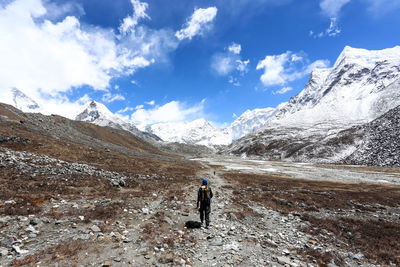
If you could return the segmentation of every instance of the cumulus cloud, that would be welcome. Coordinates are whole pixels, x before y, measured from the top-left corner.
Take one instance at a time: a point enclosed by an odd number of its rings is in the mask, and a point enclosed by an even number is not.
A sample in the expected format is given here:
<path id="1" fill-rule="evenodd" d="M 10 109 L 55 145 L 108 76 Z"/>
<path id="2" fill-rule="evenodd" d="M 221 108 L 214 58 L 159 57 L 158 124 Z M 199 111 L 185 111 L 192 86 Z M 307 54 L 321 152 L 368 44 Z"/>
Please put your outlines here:
<path id="1" fill-rule="evenodd" d="M 149 125 L 157 123 L 171 122 L 190 121 L 202 117 L 204 113 L 204 108 L 205 98 L 199 103 L 192 106 L 188 106 L 187 104 L 177 101 L 172 101 L 161 106 L 155 106 L 150 109 L 145 109 L 142 107 L 138 109 L 131 115 L 130 119 L 134 124 L 139 125 Z"/>
<path id="2" fill-rule="evenodd" d="M 224 76 L 235 73 L 241 75 L 242 75 L 248 72 L 248 65 L 250 62 L 250 60 L 242 60 L 240 55 L 241 49 L 241 45 L 234 43 L 226 48 L 226 52 L 222 53 L 217 53 L 212 56 L 211 61 L 211 69 L 219 75 Z M 238 86 L 241 83 L 238 83 L 236 78 L 231 75 L 229 81 L 229 82 Z"/>
<path id="3" fill-rule="evenodd" d="M 228 47 L 228 51 L 233 53 L 236 54 L 240 54 L 241 50 L 241 46 L 240 44 L 232 43 L 232 45 Z"/>
<path id="4" fill-rule="evenodd" d="M 329 60 L 318 60 L 311 63 L 309 61 L 306 57 L 306 55 L 302 55 L 296 54 L 290 51 L 286 51 L 288 52 L 278 55 L 268 55 L 262 60 L 258 62 L 256 69 L 259 70 L 263 70 L 264 72 L 260 78 L 261 82 L 266 86 L 275 86 L 279 85 L 281 86 L 287 84 L 287 83 L 301 78 L 309 74 L 315 68 L 324 68 L 329 66 Z"/>
<path id="5" fill-rule="evenodd" d="M 114 94 L 114 95 L 109 92 L 105 94 L 102 97 L 102 101 L 108 103 L 110 103 L 116 101 L 121 101 L 125 100 L 125 97 L 123 95 L 119 94 Z"/>
<path id="6" fill-rule="evenodd" d="M 57 22 L 53 22 L 47 18 L 52 17 L 49 12 L 56 9 L 53 3 L 49 9 L 42 0 L 14 0 L 0 3 L 0 33 L 1 37 L 0 48 L 0 61 L 4 67 L 0 72 L 0 86 L 3 90 L 14 87 L 18 88 L 33 98 L 49 101 L 50 97 L 56 97 L 56 103 L 61 104 L 69 101 L 61 95 L 77 87 L 88 85 L 94 89 L 107 91 L 111 78 L 131 74 L 139 68 L 145 67 L 154 62 L 153 57 L 159 53 L 150 51 L 156 46 L 157 41 L 163 42 L 162 38 L 151 38 L 143 39 L 142 46 L 138 49 L 127 42 L 121 41 L 111 29 L 105 29 L 89 25 L 82 25 L 76 16 L 67 16 Z M 144 10 L 138 12 L 135 6 L 135 17 L 143 17 Z M 117 100 L 122 98 L 117 96 Z"/>
<path id="7" fill-rule="evenodd" d="M 146 12 L 147 8 L 148 8 L 148 4 L 144 2 L 140 2 L 139 0 L 131 0 L 132 5 L 134 11 L 132 16 L 128 16 L 124 18 L 122 23 L 119 28 L 120 32 L 123 34 L 132 33 L 137 25 L 140 19 L 150 19 Z"/>
<path id="8" fill-rule="evenodd" d="M 210 29 L 212 25 L 211 23 L 215 18 L 217 14 L 217 8 L 215 7 L 204 8 L 195 9 L 194 13 L 191 16 L 187 21 L 183 28 L 176 32 L 175 35 L 180 41 L 187 39 L 191 40 L 194 36 L 203 34 L 205 31 Z"/>
<path id="9" fill-rule="evenodd" d="M 171 29 L 152 29 L 140 24 L 141 20 L 150 19 L 147 14 L 148 4 L 137 0 L 131 0 L 132 6 L 132 14 L 124 18 L 119 27 L 119 32 L 106 28 L 81 23 L 78 17 L 85 13 L 81 5 L 69 3 L 61 5 L 45 0 L 11 0 L 9 1 L 0 1 L 0 63 L 0 86 L 1 90 L 7 90 L 14 87 L 24 91 L 27 95 L 39 102 L 45 102 L 54 101 L 61 113 L 65 110 L 69 110 L 68 105 L 77 103 L 69 103 L 67 95 L 82 86 L 88 86 L 94 90 L 102 90 L 106 92 L 103 98 L 104 102 L 123 100 L 123 96 L 109 94 L 111 79 L 132 74 L 138 69 L 146 67 L 156 62 L 164 62 L 168 60 L 168 54 L 179 46 L 179 41 Z M 215 16 L 217 12 L 216 8 L 196 10 L 187 23 L 186 27 L 178 32 L 180 37 L 191 39 L 194 35 L 203 33 Z"/>

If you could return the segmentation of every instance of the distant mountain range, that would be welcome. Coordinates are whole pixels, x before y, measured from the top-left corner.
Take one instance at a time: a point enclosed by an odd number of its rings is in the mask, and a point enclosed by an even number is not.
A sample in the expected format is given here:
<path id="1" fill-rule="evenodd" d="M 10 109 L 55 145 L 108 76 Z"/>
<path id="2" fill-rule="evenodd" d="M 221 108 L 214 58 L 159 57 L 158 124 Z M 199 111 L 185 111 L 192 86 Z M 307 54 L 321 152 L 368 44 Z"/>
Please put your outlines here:
<path id="1" fill-rule="evenodd" d="M 396 107 L 400 105 L 400 46 L 377 51 L 353 48 L 346 46 L 331 69 L 315 69 L 311 74 L 308 82 L 302 92 L 275 108 L 270 108 L 247 110 L 230 125 L 223 129 L 216 128 L 209 122 L 203 119 L 199 119 L 191 122 L 175 123 L 163 123 L 148 125 L 139 129 L 108 110 L 103 104 L 93 101 L 86 104 L 75 119 L 105 126 L 126 130 L 139 136 L 157 140 L 209 146 L 227 146 L 223 152 L 249 156 L 253 155 L 274 158 L 298 160 L 303 160 L 312 154 L 311 158 L 317 158 L 314 151 L 308 154 L 304 152 L 308 149 L 312 150 L 309 146 L 317 141 L 332 137 L 342 131 L 351 127 L 368 123 Z M 37 103 L 16 88 L 10 90 L 10 96 L 4 101 L 24 111 L 33 112 L 38 112 L 42 110 Z M 329 156 L 325 155 L 325 161 L 334 161 L 348 156 L 355 151 L 347 147 L 346 150 L 336 152 Z"/>

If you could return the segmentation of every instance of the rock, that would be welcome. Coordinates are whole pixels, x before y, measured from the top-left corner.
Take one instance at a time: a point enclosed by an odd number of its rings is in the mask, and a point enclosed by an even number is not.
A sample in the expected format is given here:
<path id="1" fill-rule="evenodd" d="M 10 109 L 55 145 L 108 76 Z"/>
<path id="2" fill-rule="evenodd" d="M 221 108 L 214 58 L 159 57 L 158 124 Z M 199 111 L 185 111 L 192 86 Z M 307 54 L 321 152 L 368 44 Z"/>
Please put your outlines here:
<path id="1" fill-rule="evenodd" d="M 29 225 L 26 229 L 25 227 L 25 231 L 33 233 L 38 233 L 38 231 L 31 225 Z"/>
<path id="2" fill-rule="evenodd" d="M 28 250 L 24 250 L 22 249 L 18 246 L 14 245 L 13 247 L 12 245 L 12 249 L 17 253 L 20 254 L 25 254 L 29 252 Z"/>
<path id="3" fill-rule="evenodd" d="M 39 218 L 35 217 L 30 219 L 30 224 L 33 225 L 37 225 L 41 222 Z"/>
<path id="4" fill-rule="evenodd" d="M 147 248 L 143 247 L 144 248 L 140 248 L 138 251 L 139 254 L 147 254 Z"/>
<path id="5" fill-rule="evenodd" d="M 171 225 L 175 224 L 173 222 L 169 217 L 165 216 L 163 219 L 163 221 L 164 221 L 170 225 Z"/>
<path id="6" fill-rule="evenodd" d="M 90 239 L 90 235 L 88 234 L 81 234 L 80 236 L 79 234 L 79 239 L 86 240 Z"/>
<path id="7" fill-rule="evenodd" d="M 282 254 L 287 256 L 288 254 L 289 256 L 290 252 L 288 249 L 284 249 L 282 252 Z"/>
<path id="8" fill-rule="evenodd" d="M 353 252 L 349 252 L 348 254 L 350 258 L 357 260 L 360 260 L 365 256 L 360 252 L 356 254 L 351 253 Z"/>
<path id="9" fill-rule="evenodd" d="M 127 237 L 123 239 L 124 244 L 125 243 L 129 243 L 133 242 L 133 238 L 131 237 Z"/>
<path id="10" fill-rule="evenodd" d="M 97 225 L 93 225 L 90 229 L 94 232 L 96 233 L 97 232 L 101 232 L 101 230 Z"/>
<path id="11" fill-rule="evenodd" d="M 0 248 L 0 256 L 7 256 L 8 254 L 8 249 L 4 248 Z"/>
<path id="12" fill-rule="evenodd" d="M 290 265 L 292 264 L 290 258 L 281 256 L 280 256 L 276 257 L 276 258 L 278 262 L 279 263 L 283 265 L 287 264 Z"/>
<path id="13" fill-rule="evenodd" d="M 142 213 L 147 214 L 149 214 L 149 209 L 147 208 L 142 208 Z"/>
<path id="14" fill-rule="evenodd" d="M 104 262 L 102 266 L 103 267 L 111 267 L 113 263 L 113 261 L 112 260 L 108 260 Z"/>
<path id="15" fill-rule="evenodd" d="M 166 254 L 160 257 L 162 258 L 159 259 L 159 263 L 164 264 L 172 263 L 174 259 L 174 255 L 171 253 L 167 253 L 169 254 Z"/>

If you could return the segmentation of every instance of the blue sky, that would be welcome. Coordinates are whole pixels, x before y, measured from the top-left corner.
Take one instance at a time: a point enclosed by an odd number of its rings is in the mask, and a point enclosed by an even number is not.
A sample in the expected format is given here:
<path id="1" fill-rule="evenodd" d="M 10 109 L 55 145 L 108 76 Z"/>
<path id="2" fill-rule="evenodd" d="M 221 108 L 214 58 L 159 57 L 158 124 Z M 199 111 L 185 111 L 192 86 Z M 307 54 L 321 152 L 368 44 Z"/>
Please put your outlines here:
<path id="1" fill-rule="evenodd" d="M 226 126 L 248 109 L 274 107 L 300 92 L 304 86 L 312 69 L 316 67 L 330 67 L 346 45 L 369 49 L 382 49 L 400 45 L 400 0 L 216 0 L 212 1 L 174 0 L 163 1 L 155 0 L 110 0 L 106 1 L 90 0 L 51 1 L 47 0 L 0 0 L 0 36 L 5 36 L 0 43 L 0 90 L 17 87 L 42 105 L 50 112 L 70 116 L 87 101 L 94 100 L 104 103 L 110 110 L 137 124 L 148 124 L 172 121 L 188 121 L 203 117 L 218 126 Z"/>

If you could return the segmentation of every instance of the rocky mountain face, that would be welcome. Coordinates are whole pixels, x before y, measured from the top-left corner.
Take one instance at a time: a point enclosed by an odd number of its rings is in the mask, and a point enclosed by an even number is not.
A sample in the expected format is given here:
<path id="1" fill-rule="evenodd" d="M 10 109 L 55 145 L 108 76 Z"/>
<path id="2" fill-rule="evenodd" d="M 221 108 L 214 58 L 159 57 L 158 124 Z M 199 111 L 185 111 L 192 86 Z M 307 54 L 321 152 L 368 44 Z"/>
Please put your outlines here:
<path id="1" fill-rule="evenodd" d="M 332 68 L 314 70 L 304 90 L 288 102 L 279 105 L 276 112 L 261 129 L 238 140 L 230 145 L 224 152 L 246 156 L 250 155 L 278 159 L 315 162 L 336 162 L 341 161 L 350 156 L 364 140 L 362 135 L 352 129 L 348 133 L 353 132 L 353 136 L 340 132 L 353 126 L 362 126 L 400 105 L 400 47 L 376 51 L 371 51 L 346 47 Z M 345 134 L 345 139 L 336 144 L 335 140 L 343 139 Z"/>
<path id="2" fill-rule="evenodd" d="M 138 130 L 133 124 L 128 123 L 124 121 L 116 115 L 114 114 L 104 105 L 95 101 L 90 101 L 92 102 L 87 103 L 84 108 L 82 112 L 77 115 L 75 119 L 81 121 L 92 123 L 101 126 L 107 126 L 113 128 L 127 131 L 147 140 L 160 141 L 160 138 L 156 135 Z"/>

